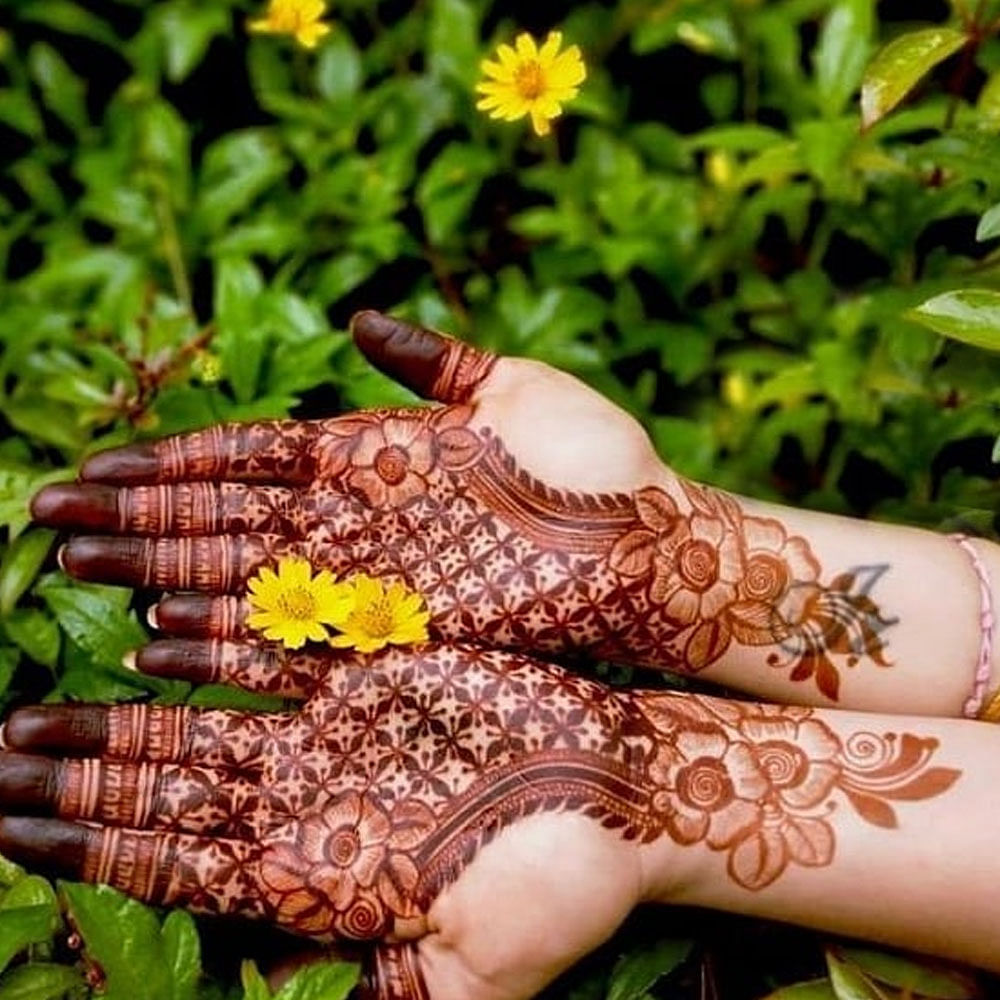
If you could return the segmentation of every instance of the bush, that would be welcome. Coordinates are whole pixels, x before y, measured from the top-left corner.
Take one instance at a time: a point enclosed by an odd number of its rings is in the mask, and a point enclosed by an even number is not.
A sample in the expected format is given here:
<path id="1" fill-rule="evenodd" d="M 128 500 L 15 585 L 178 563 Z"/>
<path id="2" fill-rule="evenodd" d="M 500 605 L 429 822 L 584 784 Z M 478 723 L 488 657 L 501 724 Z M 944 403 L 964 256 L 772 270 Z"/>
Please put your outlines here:
<path id="1" fill-rule="evenodd" d="M 0 145 L 9 161 L 0 183 L 0 420 L 0 523 L 7 534 L 0 566 L 0 707 L 39 698 L 224 702 L 233 695 L 139 676 L 120 667 L 121 654 L 145 639 L 128 593 L 72 583 L 50 567 L 51 532 L 29 527 L 25 501 L 44 482 L 69 477 L 92 449 L 230 419 L 315 414 L 407 400 L 407 394 L 365 366 L 343 330 L 357 307 L 388 309 L 502 352 L 533 356 L 574 372 L 637 415 L 678 471 L 732 490 L 813 508 L 995 533 L 1000 357 L 980 350 L 1000 345 L 1000 160 L 1000 3 L 900 4 L 867 0 L 627 0 L 537 4 L 458 0 L 341 0 L 328 16 L 333 29 L 311 54 L 288 39 L 246 33 L 250 4 L 231 0 L 91 0 L 6 0 L 13 28 L 0 34 Z M 165 920 L 104 890 L 69 888 L 60 904 L 45 881 L 8 868 L 0 901 L 0 967 L 26 952 L 0 979 L 0 998 L 28 985 L 39 998 L 87 992 L 59 930 L 65 906 L 107 977 L 108 996 L 129 996 L 137 961 L 165 997 L 240 996 L 233 964 L 219 959 L 197 986 L 197 934 L 180 914 Z M 703 977 L 716 975 L 726 997 L 755 996 L 798 976 L 830 974 L 843 997 L 841 966 L 893 983 L 855 953 L 828 952 L 816 938 L 734 918 L 658 913 L 652 936 L 648 915 L 551 992 L 559 998 L 608 996 L 697 995 Z M 522 28 L 540 35 L 554 26 L 582 47 L 590 75 L 550 137 L 535 138 L 525 124 L 492 122 L 474 108 L 480 58 Z M 209 927 L 210 955 L 233 950 L 222 931 Z M 246 996 L 268 993 L 247 967 Z M 653 984 L 689 955 L 694 954 L 664 988 Z M 34 909 L 19 924 L 10 908 Z"/>

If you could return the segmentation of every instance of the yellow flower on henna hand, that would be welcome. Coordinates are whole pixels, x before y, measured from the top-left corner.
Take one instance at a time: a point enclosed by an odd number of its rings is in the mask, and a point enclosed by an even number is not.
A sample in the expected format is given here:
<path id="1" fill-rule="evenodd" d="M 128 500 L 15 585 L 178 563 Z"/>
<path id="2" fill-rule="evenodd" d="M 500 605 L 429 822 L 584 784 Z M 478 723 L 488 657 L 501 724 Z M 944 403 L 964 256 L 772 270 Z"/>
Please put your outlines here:
<path id="1" fill-rule="evenodd" d="M 265 566 L 248 583 L 248 597 L 251 608 L 247 621 L 250 627 L 262 632 L 266 638 L 282 642 L 289 649 L 300 649 L 307 641 L 324 642 L 330 637 L 326 625 L 343 619 L 352 609 L 355 591 L 348 584 L 338 583 L 328 571 L 322 571 L 314 576 L 309 562 L 302 558 L 290 557 L 279 560 L 277 572 Z"/>
<path id="2" fill-rule="evenodd" d="M 545 136 L 550 130 L 550 120 L 562 114 L 562 105 L 576 96 L 580 85 L 586 77 L 586 70 L 578 46 L 572 45 L 561 52 L 562 34 L 552 30 L 540 49 L 528 33 L 518 35 L 514 47 L 503 43 L 498 48 L 496 61 L 484 60 L 480 66 L 486 78 L 476 86 L 477 93 L 483 94 L 476 107 L 489 113 L 491 117 L 513 121 L 529 115 L 536 134 Z"/>
<path id="3" fill-rule="evenodd" d="M 326 4 L 322 0 L 270 0 L 266 14 L 263 18 L 249 21 L 247 27 L 253 33 L 286 34 L 294 36 L 299 43 L 306 48 L 312 49 L 331 30 L 330 26 L 320 20 L 324 12 Z"/>
<path id="4" fill-rule="evenodd" d="M 365 574 L 356 574 L 344 583 L 352 588 L 353 598 L 350 609 L 332 623 L 341 632 L 330 639 L 330 645 L 339 648 L 352 648 L 361 653 L 373 653 L 389 645 L 404 645 L 426 641 L 429 637 L 427 627 L 430 617 L 422 595 L 408 589 L 404 584 L 396 582 L 386 586 L 382 580 Z"/>

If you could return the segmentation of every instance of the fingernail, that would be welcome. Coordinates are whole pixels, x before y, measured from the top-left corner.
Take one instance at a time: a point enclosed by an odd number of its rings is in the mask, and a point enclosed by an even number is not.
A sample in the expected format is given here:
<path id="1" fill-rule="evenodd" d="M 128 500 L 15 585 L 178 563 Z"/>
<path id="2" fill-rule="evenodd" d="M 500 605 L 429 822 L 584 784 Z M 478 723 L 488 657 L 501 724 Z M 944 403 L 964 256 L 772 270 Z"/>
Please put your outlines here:
<path id="1" fill-rule="evenodd" d="M 160 629 L 158 612 L 159 604 L 153 604 L 148 609 L 146 615 L 147 622 L 149 626 L 155 629 Z"/>
<path id="2" fill-rule="evenodd" d="M 137 655 L 135 651 L 128 651 L 123 657 L 121 662 L 123 667 L 131 671 L 137 671 Z"/>

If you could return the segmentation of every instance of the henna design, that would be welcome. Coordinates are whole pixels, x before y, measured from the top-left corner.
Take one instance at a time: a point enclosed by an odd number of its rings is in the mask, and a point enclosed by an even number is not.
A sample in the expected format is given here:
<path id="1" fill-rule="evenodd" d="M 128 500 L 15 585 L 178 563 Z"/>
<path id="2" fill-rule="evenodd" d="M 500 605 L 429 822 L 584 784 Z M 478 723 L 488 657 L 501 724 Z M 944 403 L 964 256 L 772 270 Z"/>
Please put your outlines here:
<path id="1" fill-rule="evenodd" d="M 831 803 L 841 797 L 866 821 L 891 829 L 898 823 L 893 802 L 912 802 L 941 794 L 959 777 L 956 770 L 930 766 L 937 742 L 914 734 L 857 732 L 844 741 L 809 708 L 753 705 L 683 694 L 616 691 L 525 657 L 464 647 L 430 647 L 338 662 L 298 716 L 251 716 L 231 712 L 125 706 L 107 709 L 105 758 L 54 764 L 53 781 L 32 780 L 29 787 L 59 787 L 51 806 L 62 816 L 152 829 L 89 828 L 83 876 L 111 882 L 145 898 L 177 900 L 218 911 L 240 908 L 317 939 L 378 939 L 392 932 L 398 920 L 424 915 L 436 897 L 497 832 L 534 813 L 579 812 L 627 840 L 647 843 L 665 836 L 680 845 L 702 845 L 725 856 L 729 877 L 748 890 L 764 889 L 792 865 L 819 867 L 833 862 L 836 840 Z M 24 805 L 24 757 L 0 754 L 0 804 Z M 10 731 L 16 746 L 31 740 L 15 716 Z"/>
<path id="2" fill-rule="evenodd" d="M 383 945 L 375 950 L 372 966 L 360 985 L 359 993 L 362 1000 L 429 1000 L 429 995 L 412 945 Z"/>
<path id="3" fill-rule="evenodd" d="M 779 521 L 746 515 L 731 497 L 678 479 L 671 490 L 649 486 L 630 495 L 579 495 L 549 488 L 520 469 L 489 429 L 476 433 L 469 426 L 472 408 L 459 406 L 428 412 L 362 415 L 329 423 L 319 463 L 320 480 L 342 490 L 323 522 L 306 526 L 307 538 L 329 532 L 331 548 L 357 568 L 374 560 L 383 572 L 398 573 L 427 595 L 440 636 L 471 635 L 485 643 L 556 651 L 581 646 L 594 654 L 695 671 L 717 662 L 732 644 L 781 648 L 766 658 L 772 667 L 789 667 L 792 681 L 815 679 L 821 693 L 837 701 L 839 690 L 838 659 L 853 667 L 863 655 L 886 667 L 880 634 L 890 623 L 848 573 L 822 586 L 819 566 L 803 537 L 789 536 Z M 342 494 L 359 496 L 369 510 L 358 512 Z M 324 550 L 317 540 L 311 547 L 322 563 Z"/>
<path id="4" fill-rule="evenodd" d="M 859 568 L 827 582 L 805 538 L 792 536 L 778 520 L 748 514 L 728 495 L 678 479 L 626 493 L 582 494 L 551 488 L 518 466 L 495 433 L 476 424 L 476 406 L 462 403 L 430 409 L 374 411 L 313 423 L 287 421 L 209 430 L 92 459 L 84 471 L 125 485 L 117 491 L 103 483 L 50 487 L 35 500 L 35 513 L 42 521 L 134 533 L 121 537 L 71 539 L 63 558 L 68 570 L 80 576 L 149 587 L 237 594 L 260 565 L 294 553 L 338 574 L 360 571 L 403 579 L 427 598 L 435 637 L 534 652 L 576 652 L 666 668 L 697 671 L 715 664 L 735 646 L 761 649 L 761 663 L 787 671 L 792 682 L 814 681 L 823 697 L 838 700 L 842 669 L 864 662 L 887 667 L 882 633 L 892 624 L 869 595 L 884 568 Z M 231 598 L 200 609 L 201 621 L 160 621 L 181 633 L 240 638 L 243 609 Z"/>

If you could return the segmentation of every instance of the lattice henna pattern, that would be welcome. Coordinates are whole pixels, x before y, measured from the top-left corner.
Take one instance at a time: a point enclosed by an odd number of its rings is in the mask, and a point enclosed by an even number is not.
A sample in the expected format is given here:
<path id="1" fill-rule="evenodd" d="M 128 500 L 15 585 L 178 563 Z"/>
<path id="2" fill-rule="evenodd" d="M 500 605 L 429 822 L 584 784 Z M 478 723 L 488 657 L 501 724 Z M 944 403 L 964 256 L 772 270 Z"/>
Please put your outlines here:
<path id="1" fill-rule="evenodd" d="M 293 551 L 339 574 L 357 571 L 400 577 L 428 598 L 436 637 L 533 652 L 579 652 L 664 668 L 697 671 L 718 662 L 733 646 L 760 647 L 763 661 L 799 682 L 814 679 L 821 694 L 837 701 L 843 667 L 864 662 L 886 667 L 882 633 L 891 624 L 868 594 L 886 567 L 862 567 L 823 583 L 819 564 L 804 538 L 789 535 L 779 521 L 745 514 L 733 497 L 680 479 L 626 493 L 586 495 L 552 488 L 522 470 L 491 429 L 475 426 L 475 406 L 461 404 L 431 409 L 376 411 L 320 422 L 279 422 L 211 429 L 134 451 L 139 472 L 116 473 L 111 481 L 152 480 L 156 485 L 55 487 L 52 522 L 106 526 L 134 537 L 73 539 L 65 563 L 80 575 L 160 588 L 239 594 L 256 567 Z M 219 638 L 239 634 L 239 614 L 213 626 Z"/>
<path id="2" fill-rule="evenodd" d="M 809 709 L 745 704 L 685 694 L 619 691 L 518 655 L 459 646 L 430 646 L 344 660 L 331 651 L 311 654 L 319 686 L 298 715 L 262 715 L 141 705 L 34 709 L 68 737 L 38 736 L 39 724 L 8 723 L 8 737 L 16 749 L 60 742 L 84 749 L 73 732 L 86 732 L 90 754 L 99 738 L 102 756 L 58 761 L 16 753 L 0 754 L 0 806 L 8 816 L 31 801 L 88 825 L 75 828 L 84 845 L 79 871 L 86 880 L 104 881 L 146 899 L 262 918 L 317 940 L 379 940 L 427 911 L 487 842 L 525 816 L 580 813 L 625 840 L 643 844 L 665 837 L 681 846 L 701 845 L 724 857 L 729 878 L 750 891 L 765 888 L 792 866 L 823 867 L 835 861 L 835 800 L 845 800 L 866 821 L 890 829 L 898 824 L 893 802 L 913 802 L 943 793 L 960 772 L 930 765 L 938 741 L 912 734 L 857 732 L 843 739 Z M 417 975 L 412 954 L 382 956 L 395 977 Z M 77 726 L 97 712 L 101 725 Z"/>
<path id="3" fill-rule="evenodd" d="M 108 831 L 88 858 L 85 877 L 113 882 L 146 897 L 179 898 L 202 886 L 230 909 L 236 904 L 314 938 L 375 938 L 387 933 L 395 919 L 423 912 L 493 834 L 524 816 L 541 811 L 580 811 L 627 839 L 648 842 L 665 835 L 680 844 L 701 844 L 726 855 L 729 876 L 747 889 L 763 889 L 791 865 L 822 866 L 832 862 L 836 843 L 828 805 L 840 792 L 868 822 L 896 826 L 892 801 L 924 799 L 947 789 L 958 772 L 928 766 L 937 741 L 912 735 L 858 733 L 844 742 L 809 709 L 751 705 L 685 695 L 617 692 L 522 658 L 465 649 L 440 648 L 335 670 L 298 717 L 264 717 L 249 735 L 241 714 L 128 706 L 112 709 L 120 750 L 137 757 L 146 734 L 159 734 L 182 712 L 188 731 L 177 762 L 66 762 L 60 773 L 59 809 L 64 816 L 132 826 L 151 826 L 218 837 L 193 865 L 184 841 Z"/>

